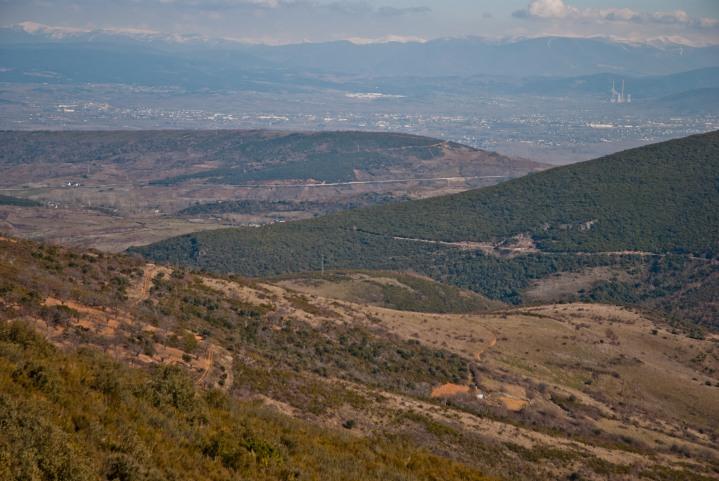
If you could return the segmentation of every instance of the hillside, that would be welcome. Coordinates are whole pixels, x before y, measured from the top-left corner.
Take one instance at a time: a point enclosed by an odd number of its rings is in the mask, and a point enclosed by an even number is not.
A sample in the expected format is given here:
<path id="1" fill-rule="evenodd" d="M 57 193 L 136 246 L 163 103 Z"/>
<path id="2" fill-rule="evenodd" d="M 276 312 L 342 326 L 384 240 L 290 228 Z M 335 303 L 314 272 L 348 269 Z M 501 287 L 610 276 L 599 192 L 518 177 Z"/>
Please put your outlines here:
<path id="1" fill-rule="evenodd" d="M 589 291 L 575 292 L 576 298 L 589 299 L 600 295 L 591 288 L 602 287 L 603 300 L 621 302 L 654 302 L 682 289 L 677 272 L 700 280 L 698 290 L 718 269 L 714 259 L 719 252 L 719 183 L 719 132 L 715 132 L 635 149 L 576 165 L 552 169 L 495 186 L 455 195 L 352 211 L 303 222 L 269 226 L 258 229 L 236 229 L 186 235 L 134 250 L 154 260 L 200 267 L 216 271 L 260 275 L 319 270 L 321 257 L 331 269 L 408 269 L 482 293 L 505 302 L 519 302 L 532 281 L 560 272 L 576 272 L 600 266 L 618 266 L 623 272 L 632 271 L 623 280 L 597 279 L 602 285 L 588 285 Z M 719 299 L 709 290 L 694 312 L 682 312 L 677 317 L 715 326 Z"/>
<path id="2" fill-rule="evenodd" d="M 397 179 L 410 172 L 413 177 L 466 176 L 483 175 L 487 176 L 512 177 L 542 166 L 529 161 L 514 159 L 438 139 L 406 134 L 343 131 L 337 132 L 293 132 L 250 130 L 168 130 L 146 131 L 79 131 L 47 132 L 0 131 L 0 165 L 8 169 L 8 177 L 2 179 L 2 185 L 60 181 L 63 175 L 86 185 L 130 179 L 134 182 L 168 185 L 190 180 L 206 179 L 215 184 L 237 184 L 264 181 L 356 181 L 394 174 Z M 50 170 L 35 170 L 34 175 L 19 169 L 30 165 L 46 167 Z M 122 165 L 123 172 L 115 170 Z"/>
<path id="3" fill-rule="evenodd" d="M 375 271 L 333 271 L 318 273 L 309 273 L 280 276 L 271 281 L 286 288 L 307 294 L 394 309 L 419 312 L 446 313 L 473 313 L 499 309 L 504 306 L 500 303 L 491 301 L 477 293 L 434 281 L 428 278 L 406 273 Z"/>
<path id="4" fill-rule="evenodd" d="M 709 480 L 719 474 L 717 379 L 718 356 L 715 338 L 692 339 L 631 309 L 578 303 L 493 311 L 434 314 L 381 307 L 296 290 L 282 281 L 253 281 L 236 277 L 220 277 L 141 262 L 136 258 L 56 247 L 13 239 L 0 239 L 0 417 L 4 429 L 0 431 L 0 474 L 11 479 L 36 474 L 43 479 L 246 479 L 375 479 L 404 480 L 468 479 Z M 391 273 L 366 275 L 386 283 Z M 338 279 L 331 273 L 322 280 L 326 288 Z"/>
<path id="5" fill-rule="evenodd" d="M 321 214 L 415 198 L 423 198 L 486 186 L 541 169 L 542 165 L 431 138 L 400 134 L 349 132 L 326 132 L 322 133 L 230 130 L 192 131 L 168 131 L 32 132 L 0 131 L 0 167 L 3 171 L 0 193 L 42 203 L 31 209 L 17 209 L 0 200 L 0 231 L 10 234 L 114 251 L 198 230 L 311 218 Z"/>
<path id="6" fill-rule="evenodd" d="M 567 251 L 596 252 L 625 250 L 659 252 L 679 251 L 711 256 L 716 254 L 719 240 L 715 235 L 719 220 L 719 191 L 715 180 L 719 177 L 719 131 L 630 150 L 584 163 L 553 169 L 491 187 L 455 195 L 350 212 L 301 223 L 266 227 L 260 230 L 251 229 L 215 232 L 197 238 L 210 247 L 214 237 L 230 236 L 250 247 L 255 239 L 280 235 L 292 236 L 301 231 L 321 232 L 329 240 L 347 230 L 372 234 L 385 238 L 397 237 L 447 242 L 501 242 L 521 234 L 530 236 L 539 249 L 550 252 Z"/>
<path id="7" fill-rule="evenodd" d="M 163 366 L 147 371 L 129 368 L 96 350 L 81 349 L 64 352 L 56 349 L 24 323 L 0 321 L 0 425 L 0 475 L 1 479 L 132 480 L 224 480 L 247 476 L 257 480 L 281 480 L 307 476 L 313 479 L 384 480 L 389 479 L 416 480 L 449 479 L 482 481 L 488 479 L 475 470 L 422 450 L 393 442 L 389 437 L 360 439 L 338 430 L 328 430 L 276 413 L 252 403 L 239 401 L 218 390 L 201 390 L 194 385 L 191 376 L 179 367 Z"/>

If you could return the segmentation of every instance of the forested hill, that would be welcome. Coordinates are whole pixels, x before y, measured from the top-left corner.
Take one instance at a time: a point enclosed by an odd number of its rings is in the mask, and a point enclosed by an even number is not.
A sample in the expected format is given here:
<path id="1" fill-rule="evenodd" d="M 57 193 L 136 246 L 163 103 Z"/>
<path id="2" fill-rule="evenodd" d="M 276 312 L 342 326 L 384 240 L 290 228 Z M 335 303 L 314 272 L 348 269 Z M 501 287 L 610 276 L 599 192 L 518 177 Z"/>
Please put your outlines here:
<path id="1" fill-rule="evenodd" d="M 396 236 L 449 241 L 493 241 L 523 233 L 529 233 L 544 251 L 605 251 L 636 250 L 657 252 L 676 251 L 719 255 L 719 131 L 625 151 L 592 161 L 559 168 L 518 179 L 497 186 L 451 196 L 363 211 L 324 221 L 329 224 L 352 225 L 363 230 Z"/>
<path id="2" fill-rule="evenodd" d="M 544 251 L 605 251 L 636 250 L 662 252 L 673 250 L 717 254 L 719 223 L 719 131 L 631 150 L 583 163 L 554 169 L 515 180 L 496 186 L 455 195 L 364 210 L 320 220 L 318 226 L 350 228 L 385 235 L 446 241 L 496 241 L 522 233 L 529 233 Z"/>
<path id="3" fill-rule="evenodd" d="M 234 229 L 200 233 L 168 240 L 136 250 L 151 258 L 224 270 L 238 270 L 254 274 L 310 269 L 311 265 L 298 265 L 301 259 L 313 260 L 322 251 L 359 268 L 372 264 L 372 256 L 389 257 L 404 250 L 402 238 L 455 242 L 464 241 L 498 243 L 518 234 L 528 234 L 540 250 L 546 252 L 586 252 L 635 251 L 687 253 L 712 257 L 719 254 L 719 131 L 626 151 L 591 161 L 541 172 L 495 186 L 453 195 L 353 211 L 302 222 L 273 225 L 257 229 Z M 426 243 L 416 248 L 431 251 L 441 246 Z"/>
<path id="4" fill-rule="evenodd" d="M 523 159 L 515 159 L 452 142 L 421 136 L 397 133 L 348 131 L 308 132 L 294 132 L 259 130 L 163 130 L 159 131 L 92 131 L 36 132 L 0 131 L 0 165 L 13 173 L 20 166 L 31 164 L 42 167 L 41 172 L 28 180 L 27 174 L 15 173 L 14 181 L 21 182 L 54 180 L 42 176 L 43 169 L 51 170 L 53 174 L 82 171 L 85 185 L 94 180 L 107 181 L 107 175 L 96 179 L 99 170 L 103 167 L 122 165 L 122 172 L 134 181 L 174 187 L 187 181 L 234 185 L 272 181 L 286 181 L 348 182 L 360 180 L 461 177 L 469 179 L 517 177 L 547 166 Z"/>

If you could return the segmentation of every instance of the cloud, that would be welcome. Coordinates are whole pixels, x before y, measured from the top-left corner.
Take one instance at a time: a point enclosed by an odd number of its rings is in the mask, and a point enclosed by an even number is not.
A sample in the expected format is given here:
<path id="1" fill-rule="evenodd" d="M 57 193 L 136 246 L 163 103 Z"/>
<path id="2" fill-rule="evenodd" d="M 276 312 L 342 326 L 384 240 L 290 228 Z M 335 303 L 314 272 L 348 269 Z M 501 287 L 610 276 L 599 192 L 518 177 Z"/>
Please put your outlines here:
<path id="1" fill-rule="evenodd" d="M 705 28 L 714 28 L 719 27 L 719 19 L 703 17 L 699 19 L 700 27 Z"/>
<path id="2" fill-rule="evenodd" d="M 329 4 L 313 3 L 312 7 L 317 10 L 327 10 L 351 16 L 366 15 L 372 15 L 380 17 L 396 17 L 431 12 L 430 8 L 422 6 L 408 7 L 403 8 L 388 6 L 381 6 L 375 7 L 364 1 L 336 1 Z"/>
<path id="3" fill-rule="evenodd" d="M 226 7 L 230 8 L 235 7 L 242 7 L 249 6 L 265 8 L 276 8 L 283 5 L 294 2 L 283 0 L 154 0 L 158 3 L 164 5 L 194 7 Z"/>
<path id="4" fill-rule="evenodd" d="M 698 28 L 716 28 L 719 24 L 719 20 L 705 17 L 699 18 L 691 17 L 687 12 L 680 10 L 669 12 L 639 12 L 628 8 L 582 9 L 569 5 L 563 0 L 532 0 L 525 8 L 515 11 L 512 15 L 517 18 L 543 20 L 552 20 L 561 19 L 602 22 L 618 22 L 642 24 L 650 24 L 673 25 Z"/>
<path id="5" fill-rule="evenodd" d="M 430 12 L 430 8 L 423 6 L 398 7 L 388 6 L 380 6 L 376 7 L 363 0 L 339 0 L 327 3 L 316 0 L 152 0 L 156 5 L 205 10 L 253 9 L 260 10 L 278 10 L 284 8 L 302 8 L 314 11 L 327 11 L 351 16 L 358 15 L 374 15 L 382 17 L 393 17 Z M 128 0 L 134 3 L 139 3 L 143 0 Z"/>
<path id="6" fill-rule="evenodd" d="M 427 41 L 425 38 L 417 36 L 388 35 L 387 35 L 379 38 L 355 37 L 346 38 L 347 41 L 359 45 L 377 44 L 386 43 L 426 43 Z"/>
<path id="7" fill-rule="evenodd" d="M 408 15 L 414 14 L 418 14 L 431 12 L 430 8 L 425 6 L 411 7 L 400 8 L 387 6 L 383 6 L 385 7 L 380 7 L 375 10 L 375 13 L 380 16 L 385 16 L 392 17 Z"/>
<path id="8" fill-rule="evenodd" d="M 296 6 L 309 5 L 310 2 L 303 0 L 150 0 L 156 5 L 180 8 L 185 8 L 201 10 L 218 10 L 241 9 L 264 9 L 268 10 L 277 9 L 283 7 L 291 7 Z M 139 0 L 130 0 L 131 3 L 139 4 L 146 2 Z"/>
<path id="9" fill-rule="evenodd" d="M 520 18 L 537 18 L 546 19 L 551 18 L 556 19 L 565 18 L 569 16 L 573 16 L 579 13 L 578 9 L 565 4 L 563 0 L 533 0 L 526 8 L 514 12 L 513 15 Z"/>
<path id="10" fill-rule="evenodd" d="M 608 9 L 599 10 L 597 13 L 598 18 L 608 21 L 638 22 L 641 18 L 641 15 L 637 12 L 631 9 L 627 8 L 612 8 Z"/>

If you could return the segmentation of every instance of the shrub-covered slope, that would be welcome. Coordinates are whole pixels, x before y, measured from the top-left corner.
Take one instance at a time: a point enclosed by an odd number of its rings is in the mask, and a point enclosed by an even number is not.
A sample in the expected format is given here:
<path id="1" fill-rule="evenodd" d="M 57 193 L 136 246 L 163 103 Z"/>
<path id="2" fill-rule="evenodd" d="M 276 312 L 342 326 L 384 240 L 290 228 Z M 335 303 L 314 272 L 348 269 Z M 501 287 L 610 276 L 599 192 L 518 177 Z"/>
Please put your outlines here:
<path id="1" fill-rule="evenodd" d="M 333 271 L 321 273 L 310 273 L 282 276 L 271 280 L 281 285 L 307 294 L 406 311 L 437 313 L 474 313 L 495 310 L 505 307 L 500 303 L 491 301 L 479 294 L 453 286 L 436 282 L 428 278 L 404 273 L 380 271 Z"/>
<path id="2" fill-rule="evenodd" d="M 76 480 L 253 479 L 352 479 L 421 480 L 484 479 L 479 472 L 506 479 L 568 479 L 707 480 L 718 471 L 717 461 L 716 348 L 710 340 L 691 339 L 631 310 L 602 305 L 568 304 L 504 310 L 494 313 L 435 314 L 394 310 L 295 290 L 281 283 L 215 276 L 140 262 L 137 258 L 63 248 L 0 237 L 0 479 Z M 370 273 L 362 281 L 424 292 L 431 284 L 393 273 Z M 455 296 L 444 307 L 457 311 L 460 291 L 438 288 L 439 295 Z M 416 300 L 391 291 L 390 302 L 416 308 Z M 423 306 L 444 306 L 427 291 Z M 336 274 L 327 273 L 324 282 L 336 282 Z"/>
<path id="3" fill-rule="evenodd" d="M 128 368 L 93 350 L 88 349 L 65 353 L 56 349 L 22 323 L 0 322 L 0 479 L 56 480 L 79 481 L 102 480 L 256 480 L 335 479 L 358 480 L 432 480 L 437 479 L 488 480 L 473 469 L 407 445 L 398 439 L 359 438 L 313 426 L 231 398 L 218 390 L 202 391 L 196 387 L 189 376 L 178 367 L 160 366 L 150 371 Z"/>

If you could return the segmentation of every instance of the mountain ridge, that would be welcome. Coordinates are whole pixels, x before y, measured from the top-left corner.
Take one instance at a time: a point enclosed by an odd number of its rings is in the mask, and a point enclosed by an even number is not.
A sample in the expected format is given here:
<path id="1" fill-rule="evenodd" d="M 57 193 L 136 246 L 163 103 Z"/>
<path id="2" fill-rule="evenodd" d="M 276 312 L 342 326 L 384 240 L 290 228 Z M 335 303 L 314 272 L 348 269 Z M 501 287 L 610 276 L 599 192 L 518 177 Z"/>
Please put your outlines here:
<path id="1" fill-rule="evenodd" d="M 85 35 L 98 35 L 102 34 L 140 38 L 154 37 L 177 43 L 220 41 L 238 44 L 252 44 L 269 45 L 258 42 L 257 43 L 229 37 L 215 37 L 197 34 L 185 34 L 165 33 L 155 30 L 135 28 L 79 28 L 56 26 L 35 22 L 27 21 L 4 26 L 0 26 L 0 30 L 21 32 L 33 36 L 40 37 L 44 36 L 57 40 L 62 40 L 66 38 L 81 37 Z M 294 45 L 305 43 L 340 43 L 345 42 L 354 43 L 359 45 L 375 43 L 419 43 L 460 41 L 464 40 L 481 41 L 489 44 L 508 43 L 537 39 L 585 39 L 632 45 L 650 45 L 669 48 L 676 47 L 694 47 L 698 46 L 678 37 L 659 37 L 649 38 L 643 41 L 608 35 L 579 36 L 565 35 L 509 35 L 501 37 L 485 37 L 477 35 L 462 35 L 460 36 L 447 36 L 428 39 L 419 39 L 410 37 L 406 40 L 401 40 L 394 36 L 379 39 L 375 42 L 357 41 L 352 38 L 326 41 L 285 43 L 271 46 Z"/>
<path id="2" fill-rule="evenodd" d="M 250 73 L 278 82 L 288 73 L 294 75 L 298 86 L 308 87 L 327 74 L 373 77 L 417 76 L 422 77 L 490 75 L 563 77 L 595 74 L 609 71 L 632 75 L 658 75 L 717 66 L 716 57 L 719 46 L 692 46 L 636 44 L 596 38 L 552 37 L 511 39 L 507 41 L 488 40 L 474 37 L 437 39 L 425 42 L 397 42 L 358 44 L 347 41 L 290 44 L 277 46 L 191 39 L 187 42 L 143 32 L 136 34 L 66 32 L 67 39 L 41 35 L 42 28 L 30 33 L 18 29 L 0 28 L 5 68 L 21 70 L 55 71 L 61 80 L 84 82 L 111 81 L 130 84 L 143 78 L 130 72 L 111 76 L 68 68 L 53 61 L 60 51 L 74 66 L 86 55 L 95 55 L 95 61 L 102 61 L 102 54 L 110 51 L 136 72 L 152 71 L 156 80 L 179 82 L 173 75 L 160 76 L 161 70 L 153 69 L 153 63 L 161 62 L 177 76 L 182 73 L 184 86 L 191 87 L 229 88 L 243 84 L 222 79 L 222 73 L 240 78 Z M 15 82 L 28 82 L 33 78 L 3 71 L 2 80 Z M 191 59 L 202 51 L 203 62 Z M 247 83 L 260 90 L 262 83 Z"/>

